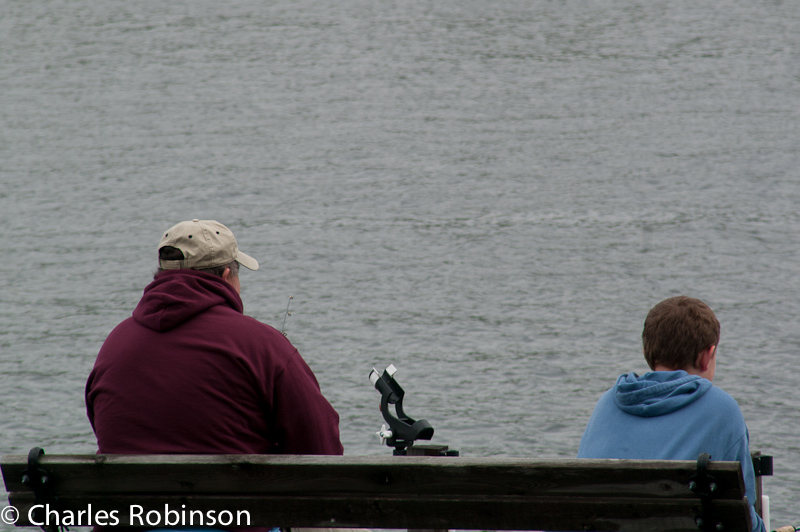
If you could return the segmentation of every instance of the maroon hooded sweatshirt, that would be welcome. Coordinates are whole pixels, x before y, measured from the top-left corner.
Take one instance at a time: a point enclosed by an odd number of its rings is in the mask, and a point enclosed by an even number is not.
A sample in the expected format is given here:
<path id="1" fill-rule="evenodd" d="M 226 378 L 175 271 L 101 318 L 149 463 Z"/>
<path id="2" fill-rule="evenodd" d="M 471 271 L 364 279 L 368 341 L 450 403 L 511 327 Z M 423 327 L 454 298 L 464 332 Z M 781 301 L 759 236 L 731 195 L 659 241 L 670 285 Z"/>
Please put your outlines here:
<path id="1" fill-rule="evenodd" d="M 87 413 L 97 438 L 100 453 L 117 454 L 343 454 L 343 447 L 339 440 L 338 415 L 322 394 L 314 374 L 292 344 L 277 330 L 243 314 L 242 301 L 232 286 L 216 276 L 190 270 L 164 271 L 148 286 L 132 317 L 119 324 L 104 341 L 86 386 Z"/>

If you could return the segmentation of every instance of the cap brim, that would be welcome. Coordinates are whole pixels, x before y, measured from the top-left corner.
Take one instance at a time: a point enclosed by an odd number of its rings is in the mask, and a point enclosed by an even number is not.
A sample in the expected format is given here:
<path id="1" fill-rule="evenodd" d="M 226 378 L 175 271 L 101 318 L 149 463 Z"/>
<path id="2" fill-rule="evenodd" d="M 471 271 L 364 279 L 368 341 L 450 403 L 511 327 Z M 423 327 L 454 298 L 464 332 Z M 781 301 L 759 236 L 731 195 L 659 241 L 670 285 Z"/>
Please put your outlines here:
<path id="1" fill-rule="evenodd" d="M 244 253 L 238 250 L 236 260 L 239 264 L 249 269 L 254 271 L 259 269 L 259 263 L 255 259 Z"/>

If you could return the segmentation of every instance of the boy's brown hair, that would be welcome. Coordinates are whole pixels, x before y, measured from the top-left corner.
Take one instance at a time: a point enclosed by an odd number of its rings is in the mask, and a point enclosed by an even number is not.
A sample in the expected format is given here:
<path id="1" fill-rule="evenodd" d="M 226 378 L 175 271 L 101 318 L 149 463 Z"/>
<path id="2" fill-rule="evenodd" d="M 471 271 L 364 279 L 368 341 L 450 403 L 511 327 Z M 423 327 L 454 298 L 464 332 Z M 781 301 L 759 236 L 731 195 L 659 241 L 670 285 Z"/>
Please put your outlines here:
<path id="1" fill-rule="evenodd" d="M 644 356 L 650 368 L 654 370 L 659 365 L 674 370 L 695 368 L 697 356 L 701 351 L 718 344 L 720 336 L 720 325 L 713 311 L 703 302 L 697 299 L 684 296 L 679 296 L 664 300 L 651 309 L 646 318 L 642 335 Z"/>

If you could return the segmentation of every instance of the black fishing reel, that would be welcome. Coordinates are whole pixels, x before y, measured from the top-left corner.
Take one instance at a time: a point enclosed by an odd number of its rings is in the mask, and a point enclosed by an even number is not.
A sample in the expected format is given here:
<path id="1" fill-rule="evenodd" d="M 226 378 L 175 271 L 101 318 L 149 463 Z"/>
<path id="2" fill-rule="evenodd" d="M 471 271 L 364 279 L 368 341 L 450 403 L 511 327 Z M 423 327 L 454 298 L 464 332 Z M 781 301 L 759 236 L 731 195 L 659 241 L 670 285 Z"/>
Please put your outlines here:
<path id="1" fill-rule="evenodd" d="M 393 455 L 405 455 L 407 448 L 417 440 L 431 440 L 434 430 L 428 421 L 423 419 L 417 421 L 409 417 L 404 413 L 402 404 L 404 395 L 404 391 L 394 378 L 397 369 L 391 363 L 381 375 L 373 368 L 369 378 L 374 387 L 381 393 L 381 402 L 380 409 L 384 419 L 390 426 L 383 425 L 377 434 L 386 445 L 394 448 Z M 390 411 L 389 405 L 394 405 L 397 416 L 393 416 Z"/>

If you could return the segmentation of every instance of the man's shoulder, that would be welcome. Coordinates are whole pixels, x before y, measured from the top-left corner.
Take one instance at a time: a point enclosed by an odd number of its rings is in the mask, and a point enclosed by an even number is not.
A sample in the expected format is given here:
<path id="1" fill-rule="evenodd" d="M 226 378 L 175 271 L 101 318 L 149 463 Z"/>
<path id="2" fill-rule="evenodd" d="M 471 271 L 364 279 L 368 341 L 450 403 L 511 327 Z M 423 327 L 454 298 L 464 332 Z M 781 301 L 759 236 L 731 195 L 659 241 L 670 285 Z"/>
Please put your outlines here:
<path id="1" fill-rule="evenodd" d="M 276 335 L 285 338 L 283 334 L 274 327 L 251 316 L 233 311 L 237 315 L 231 315 L 232 319 L 236 320 L 242 326 L 247 327 L 255 331 L 271 336 Z"/>
<path id="2" fill-rule="evenodd" d="M 284 334 L 274 327 L 258 320 L 253 317 L 239 313 L 231 309 L 220 308 L 220 312 L 225 313 L 225 318 L 217 323 L 222 327 L 222 333 L 231 335 L 239 339 L 244 344 L 251 344 L 261 350 L 265 348 L 277 349 L 283 352 L 295 351 L 294 347 Z"/>
<path id="3" fill-rule="evenodd" d="M 115 325 L 108 334 L 104 342 L 105 343 L 113 340 L 118 337 L 125 337 L 130 334 L 135 334 L 135 331 L 145 328 L 132 316 L 127 317 Z"/>

